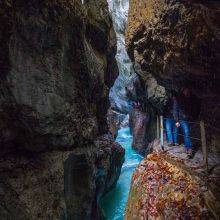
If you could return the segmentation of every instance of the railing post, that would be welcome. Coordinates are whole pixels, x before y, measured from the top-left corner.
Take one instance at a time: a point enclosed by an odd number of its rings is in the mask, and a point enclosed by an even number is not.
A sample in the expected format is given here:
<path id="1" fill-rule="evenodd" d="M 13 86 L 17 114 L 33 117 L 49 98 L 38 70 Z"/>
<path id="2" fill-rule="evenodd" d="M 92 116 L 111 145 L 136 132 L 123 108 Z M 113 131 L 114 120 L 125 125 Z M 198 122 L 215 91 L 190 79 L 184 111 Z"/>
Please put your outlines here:
<path id="1" fill-rule="evenodd" d="M 160 141 L 161 147 L 164 151 L 164 142 L 163 129 L 164 131 L 163 124 L 163 116 L 160 116 Z"/>
<path id="2" fill-rule="evenodd" d="M 157 116 L 157 139 L 161 138 L 160 137 L 160 119 L 158 115 Z"/>
<path id="3" fill-rule="evenodd" d="M 202 147 L 203 157 L 204 162 L 206 166 L 207 172 L 208 170 L 208 156 L 207 145 L 206 140 L 205 125 L 203 120 L 201 121 L 200 122 L 201 138 Z"/>

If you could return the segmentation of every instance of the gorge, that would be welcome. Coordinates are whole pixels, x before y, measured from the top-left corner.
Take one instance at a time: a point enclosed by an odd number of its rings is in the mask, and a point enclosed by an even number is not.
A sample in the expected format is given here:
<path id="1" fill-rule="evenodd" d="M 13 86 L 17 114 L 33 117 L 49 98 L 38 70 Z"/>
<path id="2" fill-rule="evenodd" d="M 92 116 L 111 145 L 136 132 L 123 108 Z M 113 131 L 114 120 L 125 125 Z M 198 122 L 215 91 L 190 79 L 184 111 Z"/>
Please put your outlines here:
<path id="1" fill-rule="evenodd" d="M 1 0 L 0 5 L 0 166 L 0 220 L 65 220 L 168 219 L 218 219 L 220 215 L 219 191 L 220 163 L 220 89 L 219 69 L 220 59 L 220 3 L 215 0 L 208 1 L 198 0 L 183 1 L 175 0 L 50 0 Z M 162 115 L 169 96 L 173 90 L 180 92 L 183 86 L 187 86 L 193 96 L 193 106 L 197 107 L 192 120 L 195 124 L 191 125 L 191 135 L 198 139 L 193 141 L 196 151 L 193 159 L 187 159 L 182 145 L 170 148 L 165 140 L 163 151 L 159 137 L 167 138 L 163 131 L 159 134 L 158 117 Z M 199 142 L 201 121 L 205 124 L 209 168 L 204 165 L 204 146 Z"/>

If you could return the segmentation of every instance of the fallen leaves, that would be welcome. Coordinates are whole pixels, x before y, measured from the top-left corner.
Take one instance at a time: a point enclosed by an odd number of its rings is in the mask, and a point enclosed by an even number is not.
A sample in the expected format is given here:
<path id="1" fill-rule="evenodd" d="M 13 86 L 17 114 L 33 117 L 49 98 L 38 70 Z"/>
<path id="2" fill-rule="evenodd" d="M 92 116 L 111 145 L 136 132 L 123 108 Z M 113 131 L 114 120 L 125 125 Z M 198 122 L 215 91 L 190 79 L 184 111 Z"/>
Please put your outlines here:
<path id="1" fill-rule="evenodd" d="M 136 170 L 133 176 L 132 183 L 132 187 L 131 191 L 135 192 L 135 199 L 129 198 L 127 209 L 128 212 L 132 213 L 140 219 L 200 219 L 203 214 L 207 215 L 208 211 L 205 206 L 203 196 L 201 192 L 199 183 L 192 179 L 185 172 L 180 170 L 176 167 L 167 162 L 161 157 L 160 153 L 153 153 L 146 158 Z"/>

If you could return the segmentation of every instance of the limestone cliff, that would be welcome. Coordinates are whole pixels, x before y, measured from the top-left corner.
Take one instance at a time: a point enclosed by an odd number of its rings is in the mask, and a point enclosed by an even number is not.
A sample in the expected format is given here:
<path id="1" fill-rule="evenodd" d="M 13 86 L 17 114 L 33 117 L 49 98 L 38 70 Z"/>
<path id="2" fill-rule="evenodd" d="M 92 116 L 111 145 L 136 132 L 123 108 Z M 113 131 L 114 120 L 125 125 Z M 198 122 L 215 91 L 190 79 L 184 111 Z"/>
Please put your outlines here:
<path id="1" fill-rule="evenodd" d="M 108 98 L 109 90 L 117 76 L 117 66 L 114 58 L 116 51 L 116 39 L 108 9 L 106 0 L 85 1 L 83 5 L 81 0 L 31 1 L 2 0 L 0 6 L 0 129 L 0 219 L 77 219 L 76 213 L 72 207 L 77 200 L 76 207 L 83 209 L 77 211 L 81 219 L 91 219 L 94 214 L 99 218 L 100 214 L 97 202 L 100 196 L 115 184 L 120 173 L 124 152 L 121 147 L 106 137 L 100 138 L 107 130 L 106 116 L 108 107 Z M 75 164 L 74 160 L 82 160 L 86 167 Z M 78 198 L 78 194 L 84 190 L 89 194 Z M 79 173 L 75 173 L 74 169 L 80 169 Z M 80 175 L 85 176 L 85 179 L 80 180 Z M 88 212 L 82 212 L 85 208 Z"/>
<path id="2" fill-rule="evenodd" d="M 127 26 L 126 41 L 129 56 L 136 65 L 138 67 L 136 71 L 145 83 L 148 103 L 152 105 L 154 109 L 161 110 L 167 95 L 171 89 L 180 89 L 182 85 L 187 85 L 191 91 L 201 102 L 201 112 L 200 117 L 204 119 L 207 123 L 217 128 L 209 129 L 211 138 L 215 143 L 219 142 L 219 135 L 220 119 L 219 108 L 220 102 L 219 98 L 220 88 L 219 68 L 220 62 L 219 51 L 220 40 L 219 36 L 220 28 L 219 23 L 220 15 L 219 11 L 220 5 L 218 1 L 200 1 L 156 0 L 131 0 Z"/>
<path id="3" fill-rule="evenodd" d="M 90 140 L 106 132 L 105 117 L 108 106 L 108 88 L 112 85 L 115 72 L 111 72 L 114 68 L 110 68 L 108 60 L 110 56 L 114 57 L 116 47 L 114 39 L 114 33 L 108 12 L 106 1 L 97 1 L 95 5 L 89 1 L 83 6 L 80 1 L 58 1 L 54 3 L 47 1 L 33 1 L 29 3 L 22 1 L 3 1 L 3 7 L 1 7 L 1 49 L 1 71 L 1 92 L 0 96 L 1 120 L 1 139 L 6 148 L 14 144 L 18 147 L 37 151 L 43 150 L 67 148 L 75 146 L 85 139 Z M 113 77 L 110 81 L 106 79 Z"/>

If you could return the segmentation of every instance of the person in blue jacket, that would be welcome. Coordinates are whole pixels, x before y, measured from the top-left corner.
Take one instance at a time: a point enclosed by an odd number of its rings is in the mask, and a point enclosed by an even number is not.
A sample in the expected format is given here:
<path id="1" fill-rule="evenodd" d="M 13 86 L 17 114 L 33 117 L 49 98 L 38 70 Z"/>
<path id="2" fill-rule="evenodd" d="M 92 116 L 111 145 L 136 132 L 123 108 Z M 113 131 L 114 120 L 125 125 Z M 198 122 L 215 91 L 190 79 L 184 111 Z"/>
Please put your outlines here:
<path id="1" fill-rule="evenodd" d="M 187 87 L 183 87 L 181 90 L 181 93 L 178 99 L 178 112 L 176 122 L 176 124 L 175 124 L 177 128 L 181 128 L 183 132 L 184 138 L 184 146 L 187 154 L 189 158 L 192 158 L 193 157 L 193 153 L 192 144 L 190 136 L 190 126 L 189 121 L 192 120 L 192 116 L 194 111 L 193 108 L 194 107 L 193 102 L 193 98 L 191 94 L 189 89 Z"/>

